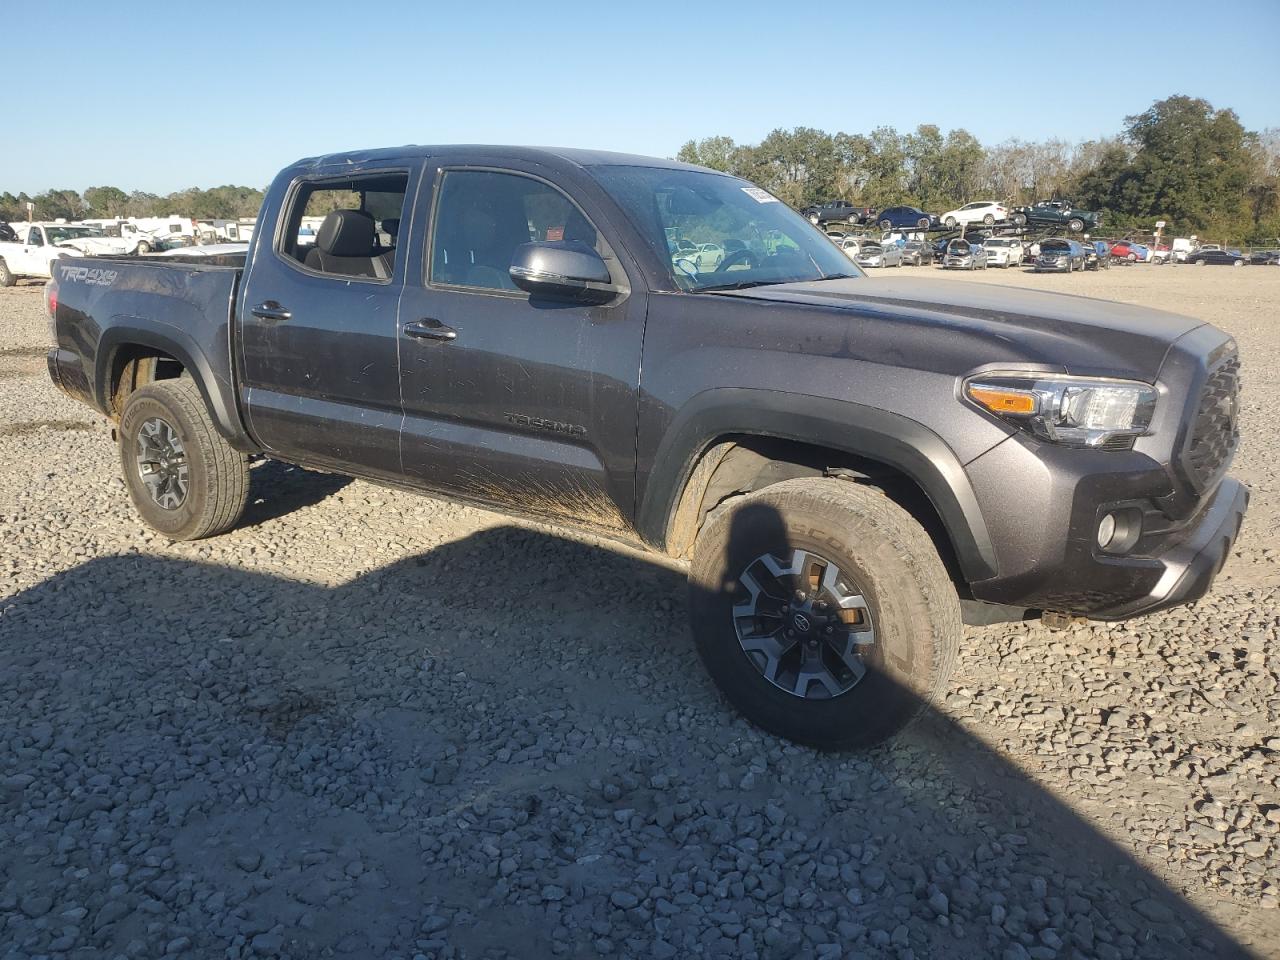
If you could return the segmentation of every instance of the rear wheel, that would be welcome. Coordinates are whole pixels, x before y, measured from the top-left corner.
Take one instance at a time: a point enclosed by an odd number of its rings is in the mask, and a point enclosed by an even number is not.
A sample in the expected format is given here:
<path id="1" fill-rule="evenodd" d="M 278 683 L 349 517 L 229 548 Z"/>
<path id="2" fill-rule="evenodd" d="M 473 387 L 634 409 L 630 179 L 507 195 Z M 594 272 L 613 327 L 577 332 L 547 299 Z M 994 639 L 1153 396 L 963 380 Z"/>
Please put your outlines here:
<path id="1" fill-rule="evenodd" d="M 234 527 L 247 503 L 249 484 L 248 460 L 217 433 L 195 381 L 184 378 L 153 383 L 130 394 L 119 425 L 119 451 L 125 484 L 136 509 L 148 526 L 174 540 L 192 540 L 217 535 Z"/>
<path id="2" fill-rule="evenodd" d="M 882 230 L 887 230 L 891 229 L 892 225 L 891 221 L 887 219 L 882 219 L 879 223 Z"/>
<path id="3" fill-rule="evenodd" d="M 951 229 L 955 227 L 957 222 L 955 218 L 950 216 L 945 219 L 944 224 L 947 228 Z"/>
<path id="4" fill-rule="evenodd" d="M 1025 226 L 1027 223 L 1027 218 L 1025 214 L 1019 213 L 1015 213 L 1012 218 L 1015 225 L 1020 226 Z"/>
<path id="5" fill-rule="evenodd" d="M 826 749 L 872 745 L 902 730 L 928 702 L 943 694 L 955 659 L 961 624 L 956 592 L 929 536 L 907 512 L 876 490 L 842 480 L 806 478 L 781 482 L 745 497 L 712 518 L 697 539 L 690 575 L 690 612 L 697 648 L 709 673 L 727 697 L 752 722 L 783 737 Z"/>
<path id="6" fill-rule="evenodd" d="M 10 287 L 14 286 L 16 282 L 16 278 L 3 260 L 0 260 L 0 287 Z"/>

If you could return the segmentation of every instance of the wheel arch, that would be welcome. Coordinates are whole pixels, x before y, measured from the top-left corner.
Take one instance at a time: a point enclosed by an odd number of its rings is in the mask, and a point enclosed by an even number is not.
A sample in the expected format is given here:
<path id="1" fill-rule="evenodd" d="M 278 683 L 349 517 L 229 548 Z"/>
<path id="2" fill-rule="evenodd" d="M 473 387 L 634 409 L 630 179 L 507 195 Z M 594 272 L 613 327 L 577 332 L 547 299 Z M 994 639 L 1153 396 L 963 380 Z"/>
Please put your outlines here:
<path id="1" fill-rule="evenodd" d="M 256 449 L 241 423 L 235 404 L 233 387 L 220 379 L 202 352 L 175 328 L 117 324 L 121 320 L 137 320 L 137 318 L 113 318 L 113 324 L 105 330 L 99 343 L 95 363 L 95 404 L 108 416 L 118 418 L 131 391 L 152 382 L 187 375 L 193 380 L 208 410 L 216 430 L 236 448 L 246 452 Z"/>
<path id="2" fill-rule="evenodd" d="M 942 439 L 922 424 L 894 413 L 850 402 L 759 390 L 733 388 L 702 393 L 673 422 L 656 453 L 636 518 L 642 537 L 674 557 L 687 554 L 706 516 L 725 497 L 798 476 L 835 475 L 876 486 L 909 509 L 934 538 L 944 559 L 959 578 L 970 583 L 996 575 L 996 560 L 991 540 L 963 465 Z"/>

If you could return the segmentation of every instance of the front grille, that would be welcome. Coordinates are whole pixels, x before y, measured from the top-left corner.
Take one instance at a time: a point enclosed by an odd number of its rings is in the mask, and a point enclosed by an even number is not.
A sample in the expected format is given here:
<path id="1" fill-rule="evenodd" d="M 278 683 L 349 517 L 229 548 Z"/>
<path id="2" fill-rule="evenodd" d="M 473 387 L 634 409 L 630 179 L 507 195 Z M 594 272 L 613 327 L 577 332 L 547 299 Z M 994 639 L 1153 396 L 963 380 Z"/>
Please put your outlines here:
<path id="1" fill-rule="evenodd" d="M 1198 492 L 1202 492 L 1217 480 L 1231 459 L 1239 439 L 1238 420 L 1239 358 L 1233 354 L 1213 370 L 1203 387 L 1182 461 L 1187 478 Z"/>

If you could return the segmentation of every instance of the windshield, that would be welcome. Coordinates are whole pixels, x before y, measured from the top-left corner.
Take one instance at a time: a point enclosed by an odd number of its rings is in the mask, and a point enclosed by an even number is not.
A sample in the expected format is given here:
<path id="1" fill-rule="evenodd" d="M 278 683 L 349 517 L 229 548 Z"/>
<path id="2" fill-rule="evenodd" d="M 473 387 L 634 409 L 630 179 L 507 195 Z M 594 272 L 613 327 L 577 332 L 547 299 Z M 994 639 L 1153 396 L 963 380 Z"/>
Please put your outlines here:
<path id="1" fill-rule="evenodd" d="M 57 243 L 66 240 L 105 236 L 99 228 L 70 226 L 53 226 L 44 228 L 49 243 Z"/>
<path id="2" fill-rule="evenodd" d="M 1011 245 L 1011 241 L 1006 239 L 988 239 L 982 242 L 984 246 L 997 247 L 1006 247 Z"/>
<path id="3" fill-rule="evenodd" d="M 592 167 L 591 172 L 611 194 L 662 261 L 674 283 L 683 290 L 696 291 L 862 276 L 820 230 L 768 193 L 738 178 L 691 170 L 625 166 Z"/>

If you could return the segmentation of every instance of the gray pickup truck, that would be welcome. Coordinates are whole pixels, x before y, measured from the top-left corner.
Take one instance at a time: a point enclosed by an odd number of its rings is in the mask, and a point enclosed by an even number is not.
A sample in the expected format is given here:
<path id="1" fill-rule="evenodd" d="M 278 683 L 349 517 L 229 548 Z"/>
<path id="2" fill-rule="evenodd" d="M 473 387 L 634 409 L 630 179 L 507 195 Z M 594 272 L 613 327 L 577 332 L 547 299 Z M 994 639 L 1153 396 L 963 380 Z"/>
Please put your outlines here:
<path id="1" fill-rule="evenodd" d="M 868 744 L 895 733 L 946 686 L 964 617 L 975 624 L 1051 612 L 1106 619 L 1132 617 L 1200 598 L 1227 557 L 1244 515 L 1248 492 L 1225 474 L 1237 444 L 1238 350 L 1227 334 L 1194 319 L 1090 299 L 934 279 L 868 280 L 820 231 L 765 191 L 728 175 L 673 162 L 586 151 L 456 146 L 399 148 L 304 159 L 281 172 L 269 190 L 248 252 L 219 259 L 63 259 L 46 293 L 56 346 L 47 362 L 54 383 L 113 420 L 125 484 L 143 521 L 175 540 L 211 536 L 234 528 L 248 498 L 249 460 L 255 454 L 474 503 L 527 518 L 585 528 L 689 563 L 692 632 L 706 667 L 729 699 L 756 723 L 791 739 L 828 747 Z M 314 246 L 298 241 L 303 216 L 324 216 Z"/>

